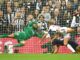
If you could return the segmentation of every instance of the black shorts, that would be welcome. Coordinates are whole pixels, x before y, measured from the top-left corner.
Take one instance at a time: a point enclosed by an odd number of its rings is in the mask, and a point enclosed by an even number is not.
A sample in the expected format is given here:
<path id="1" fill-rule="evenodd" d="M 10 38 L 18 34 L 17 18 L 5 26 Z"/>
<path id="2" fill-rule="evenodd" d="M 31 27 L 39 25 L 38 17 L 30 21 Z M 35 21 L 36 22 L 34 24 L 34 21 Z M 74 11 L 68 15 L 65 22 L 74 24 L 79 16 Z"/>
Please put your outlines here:
<path id="1" fill-rule="evenodd" d="M 52 45 L 63 46 L 64 45 L 64 41 L 63 40 L 55 39 L 52 43 Z M 74 41 L 69 40 L 68 43 L 69 44 L 76 50 L 76 47 L 79 45 Z"/>
<path id="2" fill-rule="evenodd" d="M 52 45 L 64 45 L 63 42 L 63 40 L 55 39 L 52 43 Z"/>

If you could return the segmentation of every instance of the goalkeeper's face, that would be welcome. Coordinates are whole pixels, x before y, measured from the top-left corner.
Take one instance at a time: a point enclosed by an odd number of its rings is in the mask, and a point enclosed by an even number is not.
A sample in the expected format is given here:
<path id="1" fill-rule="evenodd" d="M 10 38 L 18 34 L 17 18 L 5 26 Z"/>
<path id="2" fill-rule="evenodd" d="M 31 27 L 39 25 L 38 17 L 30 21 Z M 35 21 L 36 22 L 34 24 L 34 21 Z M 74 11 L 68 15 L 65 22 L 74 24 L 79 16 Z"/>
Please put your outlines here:
<path id="1" fill-rule="evenodd" d="M 35 23 L 34 25 L 33 23 L 33 28 L 39 30 L 40 27 L 41 29 L 42 25 L 42 24 Z"/>

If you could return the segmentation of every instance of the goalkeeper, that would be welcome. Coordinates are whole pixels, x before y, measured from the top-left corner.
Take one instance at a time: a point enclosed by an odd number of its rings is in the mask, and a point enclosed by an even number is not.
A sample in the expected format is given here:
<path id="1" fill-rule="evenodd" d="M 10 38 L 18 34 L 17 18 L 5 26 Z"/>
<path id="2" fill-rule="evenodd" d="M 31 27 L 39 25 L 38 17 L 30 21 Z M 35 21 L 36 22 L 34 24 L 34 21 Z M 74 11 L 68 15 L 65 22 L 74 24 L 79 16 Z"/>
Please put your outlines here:
<path id="1" fill-rule="evenodd" d="M 6 37 L 13 38 L 17 39 L 18 42 L 18 44 L 14 45 L 14 47 L 20 47 L 24 45 L 26 40 L 27 40 L 33 36 L 36 36 L 40 38 L 44 38 L 46 35 L 44 35 L 44 33 L 38 30 L 39 27 L 39 25 L 37 24 L 37 22 L 31 22 L 31 23 L 29 23 L 28 25 L 24 27 L 23 31 L 20 32 L 20 31 L 13 33 L 9 35 L 7 34 L 0 35 L 0 38 L 6 38 Z M 29 25 L 30 24 L 30 25 Z M 43 35 L 44 35 L 44 36 Z M 42 37 L 43 36 L 43 37 Z"/>

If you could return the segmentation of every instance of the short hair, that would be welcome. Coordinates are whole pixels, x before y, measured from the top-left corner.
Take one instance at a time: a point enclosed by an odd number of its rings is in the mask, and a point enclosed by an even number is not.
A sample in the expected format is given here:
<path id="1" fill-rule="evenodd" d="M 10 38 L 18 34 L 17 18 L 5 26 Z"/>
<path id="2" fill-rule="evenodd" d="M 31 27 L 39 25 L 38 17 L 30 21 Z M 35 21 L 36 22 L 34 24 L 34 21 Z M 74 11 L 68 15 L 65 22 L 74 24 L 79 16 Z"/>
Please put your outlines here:
<path id="1" fill-rule="evenodd" d="M 55 24 L 55 19 L 52 19 L 48 21 L 48 24 L 52 24 L 51 25 Z"/>
<path id="2" fill-rule="evenodd" d="M 39 18 L 44 17 L 42 18 L 46 18 L 42 15 L 40 15 Z"/>

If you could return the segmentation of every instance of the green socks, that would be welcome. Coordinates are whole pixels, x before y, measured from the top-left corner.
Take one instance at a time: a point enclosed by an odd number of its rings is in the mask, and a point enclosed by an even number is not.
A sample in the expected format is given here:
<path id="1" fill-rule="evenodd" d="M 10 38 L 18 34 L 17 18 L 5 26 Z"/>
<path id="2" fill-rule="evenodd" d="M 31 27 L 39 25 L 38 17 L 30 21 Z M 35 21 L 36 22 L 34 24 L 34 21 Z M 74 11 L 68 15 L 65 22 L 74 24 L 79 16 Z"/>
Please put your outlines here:
<path id="1" fill-rule="evenodd" d="M 8 37 L 8 34 L 2 34 L 4 35 L 0 35 L 0 38 L 4 38 Z"/>
<path id="2" fill-rule="evenodd" d="M 21 47 L 25 45 L 21 43 L 20 43 L 13 46 L 16 47 Z"/>

